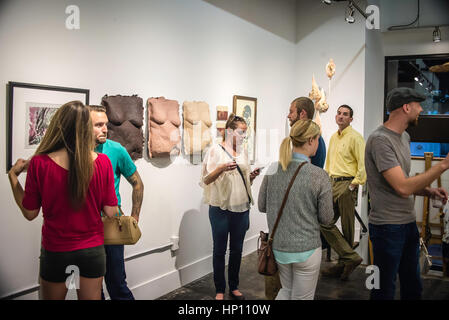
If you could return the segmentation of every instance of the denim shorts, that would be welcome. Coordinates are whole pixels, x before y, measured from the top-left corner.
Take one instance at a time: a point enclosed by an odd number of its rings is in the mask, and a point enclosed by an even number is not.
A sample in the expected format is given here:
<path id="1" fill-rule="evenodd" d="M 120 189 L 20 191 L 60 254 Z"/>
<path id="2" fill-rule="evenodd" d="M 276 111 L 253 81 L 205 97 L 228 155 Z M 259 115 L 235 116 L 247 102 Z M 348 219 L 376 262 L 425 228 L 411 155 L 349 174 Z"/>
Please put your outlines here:
<path id="1" fill-rule="evenodd" d="M 65 282 L 67 278 L 71 275 L 72 271 L 77 272 L 78 270 L 80 276 L 88 278 L 96 278 L 103 277 L 106 271 L 106 258 L 104 245 L 67 252 L 52 252 L 41 248 L 39 276 L 46 281 L 53 282 Z"/>

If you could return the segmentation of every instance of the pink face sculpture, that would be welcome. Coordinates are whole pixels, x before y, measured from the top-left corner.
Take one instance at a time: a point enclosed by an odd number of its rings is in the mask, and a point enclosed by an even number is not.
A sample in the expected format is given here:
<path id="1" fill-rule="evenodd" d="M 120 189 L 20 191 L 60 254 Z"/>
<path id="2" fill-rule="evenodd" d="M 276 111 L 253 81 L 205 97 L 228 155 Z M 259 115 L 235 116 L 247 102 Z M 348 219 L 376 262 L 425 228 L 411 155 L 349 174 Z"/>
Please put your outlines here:
<path id="1" fill-rule="evenodd" d="M 150 98 L 147 100 L 148 118 L 148 153 L 150 158 L 176 156 L 180 154 L 180 144 L 181 138 L 179 129 L 181 122 L 179 115 L 179 103 L 174 100 L 169 100 L 162 97 L 157 98 Z"/>

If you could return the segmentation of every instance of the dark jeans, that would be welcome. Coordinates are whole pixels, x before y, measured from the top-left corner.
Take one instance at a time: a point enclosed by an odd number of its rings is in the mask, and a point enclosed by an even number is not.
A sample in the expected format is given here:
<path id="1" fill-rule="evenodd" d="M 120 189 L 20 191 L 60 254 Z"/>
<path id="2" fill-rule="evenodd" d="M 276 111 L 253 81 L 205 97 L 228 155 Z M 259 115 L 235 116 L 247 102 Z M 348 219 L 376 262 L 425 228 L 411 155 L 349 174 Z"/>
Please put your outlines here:
<path id="1" fill-rule="evenodd" d="M 380 277 L 380 289 L 371 289 L 371 300 L 393 300 L 395 295 L 396 276 L 399 274 L 400 286 L 400 294 L 401 300 L 421 299 L 422 287 L 419 262 L 419 233 L 415 222 L 407 224 L 400 224 L 396 225 L 392 224 L 378 225 L 369 224 L 369 232 L 373 247 L 374 263 L 379 269 Z"/>
<path id="2" fill-rule="evenodd" d="M 105 245 L 106 259 L 106 268 L 105 281 L 107 290 L 110 296 L 111 300 L 134 300 L 134 297 L 127 285 L 126 278 L 124 258 L 124 245 Z M 102 290 L 102 298 L 104 301 L 104 294 Z"/>
<path id="3" fill-rule="evenodd" d="M 220 209 L 219 207 L 209 206 L 209 216 L 212 229 L 213 243 L 213 259 L 214 281 L 217 293 L 224 293 L 226 288 L 225 271 L 225 257 L 229 233 L 230 239 L 230 249 L 228 269 L 228 282 L 230 291 L 237 290 L 239 282 L 239 272 L 240 268 L 243 244 L 246 232 L 249 227 L 249 211 L 238 213 Z"/>

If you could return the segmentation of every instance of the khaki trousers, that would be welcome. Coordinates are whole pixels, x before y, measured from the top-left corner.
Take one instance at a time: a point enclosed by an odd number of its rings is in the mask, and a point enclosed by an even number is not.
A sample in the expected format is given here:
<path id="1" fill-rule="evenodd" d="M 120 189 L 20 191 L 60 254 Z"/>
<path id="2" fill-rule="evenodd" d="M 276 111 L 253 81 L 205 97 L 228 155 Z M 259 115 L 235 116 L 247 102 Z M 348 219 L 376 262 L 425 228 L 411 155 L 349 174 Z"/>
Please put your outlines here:
<path id="1" fill-rule="evenodd" d="M 344 264 L 361 258 L 352 248 L 354 239 L 355 206 L 357 202 L 358 188 L 356 187 L 353 191 L 349 190 L 349 186 L 352 180 L 336 181 L 332 180 L 332 186 L 334 206 L 334 217 L 332 221 L 329 225 L 321 225 L 321 231 L 326 240 L 332 248 L 336 251 L 339 256 L 339 262 Z M 335 224 L 340 217 L 343 234 L 342 234 Z"/>

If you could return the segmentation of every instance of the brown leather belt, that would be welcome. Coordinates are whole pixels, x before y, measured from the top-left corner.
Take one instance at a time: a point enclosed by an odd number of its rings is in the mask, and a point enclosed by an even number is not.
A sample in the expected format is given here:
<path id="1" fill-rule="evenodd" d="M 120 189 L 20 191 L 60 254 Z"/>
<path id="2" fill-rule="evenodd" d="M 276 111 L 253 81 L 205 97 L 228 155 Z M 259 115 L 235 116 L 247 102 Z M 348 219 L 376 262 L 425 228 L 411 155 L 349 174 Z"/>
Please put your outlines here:
<path id="1" fill-rule="evenodd" d="M 352 180 L 355 178 L 353 177 L 331 177 L 334 182 L 344 181 L 348 180 Z"/>

